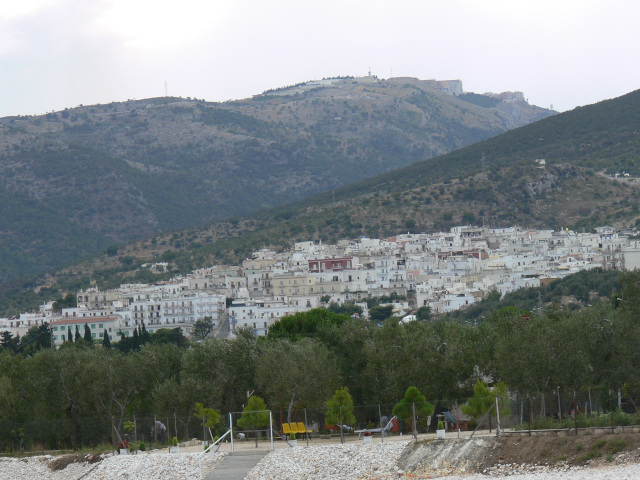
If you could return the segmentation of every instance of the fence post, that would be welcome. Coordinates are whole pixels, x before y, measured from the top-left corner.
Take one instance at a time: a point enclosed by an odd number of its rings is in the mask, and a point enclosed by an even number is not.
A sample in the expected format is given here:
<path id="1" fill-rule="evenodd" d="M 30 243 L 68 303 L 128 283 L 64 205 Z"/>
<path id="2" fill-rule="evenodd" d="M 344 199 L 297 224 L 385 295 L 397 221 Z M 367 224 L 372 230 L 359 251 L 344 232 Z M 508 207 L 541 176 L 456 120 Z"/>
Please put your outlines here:
<path id="1" fill-rule="evenodd" d="M 558 405 L 558 417 L 561 422 L 562 420 L 562 410 L 561 405 L 560 390 L 560 386 L 557 386 Z"/>
<path id="2" fill-rule="evenodd" d="M 619 388 L 617 393 L 618 395 L 618 409 L 621 410 L 622 410 L 621 398 L 621 391 Z"/>
<path id="3" fill-rule="evenodd" d="M 271 450 L 274 450 L 273 430 L 273 423 L 272 412 L 273 411 L 269 410 L 269 421 L 270 429 L 269 427 L 270 436 Z"/>
<path id="4" fill-rule="evenodd" d="M 612 397 L 611 399 L 612 393 L 610 389 L 609 392 L 610 408 L 610 412 L 611 430 L 613 434 L 614 432 L 614 425 L 613 416 L 612 401 Z"/>
<path id="5" fill-rule="evenodd" d="M 528 424 L 529 436 L 531 436 L 531 419 L 532 415 L 531 408 L 531 400 L 529 397 L 529 395 L 527 395 L 528 405 Z"/>
<path id="6" fill-rule="evenodd" d="M 134 424 L 134 436 L 135 452 L 139 451 L 138 450 L 137 433 L 137 425 L 136 418 L 135 414 L 133 418 Z"/>
<path id="7" fill-rule="evenodd" d="M 111 435 L 112 437 L 112 447 L 114 454 L 115 452 L 115 435 L 114 430 L 115 432 L 115 425 L 114 418 L 113 416 L 111 417 L 112 423 Z"/>
<path id="8" fill-rule="evenodd" d="M 234 452 L 233 430 L 232 415 L 232 414 L 233 413 L 229 412 L 229 424 L 230 428 L 231 446 L 231 451 Z"/>
<path id="9" fill-rule="evenodd" d="M 417 427 L 416 418 L 415 403 L 412 403 L 412 410 L 413 416 L 412 420 L 413 426 L 413 433 L 414 439 L 418 440 L 417 439 Z"/>
<path id="10" fill-rule="evenodd" d="M 496 395 L 495 399 L 496 415 L 497 426 L 496 429 L 496 437 L 500 437 L 501 432 L 500 431 L 501 429 L 500 424 L 499 405 L 498 397 Z"/>
<path id="11" fill-rule="evenodd" d="M 574 388 L 574 420 L 576 436 L 578 436 L 578 432 L 577 419 L 578 415 L 577 410 L 577 399 L 575 387 Z"/>
<path id="12" fill-rule="evenodd" d="M 177 418 L 175 410 L 174 413 L 174 426 L 175 434 L 173 434 L 177 437 L 178 430 L 177 427 Z"/>
<path id="13" fill-rule="evenodd" d="M 384 443 L 384 437 L 385 433 L 384 429 L 386 426 L 387 425 L 382 425 L 382 421 L 381 408 L 379 404 L 378 406 L 379 412 L 379 416 L 381 428 L 381 443 Z"/>
<path id="14" fill-rule="evenodd" d="M 342 408 L 342 406 L 341 405 L 339 408 L 340 428 L 341 444 L 344 444 L 343 425 Z"/>
<path id="15" fill-rule="evenodd" d="M 309 430 L 307 416 L 307 410 L 305 406 L 304 411 L 304 418 L 305 430 Z M 308 432 L 305 432 L 307 447 L 309 446 L 309 436 L 310 436 Z"/>

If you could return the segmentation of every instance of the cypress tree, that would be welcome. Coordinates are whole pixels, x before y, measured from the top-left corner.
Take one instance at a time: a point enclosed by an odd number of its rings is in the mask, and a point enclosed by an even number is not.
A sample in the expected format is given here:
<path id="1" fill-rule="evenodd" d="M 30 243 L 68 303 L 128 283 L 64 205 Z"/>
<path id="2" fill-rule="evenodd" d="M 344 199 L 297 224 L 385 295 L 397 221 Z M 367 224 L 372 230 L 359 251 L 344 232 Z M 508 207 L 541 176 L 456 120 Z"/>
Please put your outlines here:
<path id="1" fill-rule="evenodd" d="M 72 331 L 70 326 L 68 326 L 67 337 L 66 341 L 73 341 L 73 336 Z"/>
<path id="2" fill-rule="evenodd" d="M 103 341 L 102 343 L 105 348 L 110 349 L 111 347 L 109 336 L 106 328 L 105 330 L 104 328 Z"/>
<path id="3" fill-rule="evenodd" d="M 76 324 L 75 329 L 75 336 L 74 341 L 77 342 L 80 338 L 81 337 L 79 329 L 78 324 Z"/>
<path id="4" fill-rule="evenodd" d="M 84 338 L 87 342 L 92 343 L 93 343 L 93 341 L 91 331 L 87 323 L 85 323 L 84 330 Z"/>
<path id="5" fill-rule="evenodd" d="M 138 350 L 139 346 L 139 340 L 138 329 L 134 329 L 133 334 L 133 346 L 135 350 Z"/>
<path id="6" fill-rule="evenodd" d="M 143 345 L 149 343 L 151 343 L 151 338 L 150 334 L 146 329 L 146 327 L 143 320 L 142 324 L 140 338 L 140 344 Z"/>

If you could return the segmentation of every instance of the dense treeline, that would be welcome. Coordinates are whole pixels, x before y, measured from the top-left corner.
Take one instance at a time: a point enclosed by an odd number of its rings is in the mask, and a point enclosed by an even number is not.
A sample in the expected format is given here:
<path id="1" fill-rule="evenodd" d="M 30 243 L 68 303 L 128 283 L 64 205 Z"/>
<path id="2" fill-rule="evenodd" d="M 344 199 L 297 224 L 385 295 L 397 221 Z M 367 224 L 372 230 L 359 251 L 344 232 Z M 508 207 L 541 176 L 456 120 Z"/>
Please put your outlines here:
<path id="1" fill-rule="evenodd" d="M 416 386 L 429 400 L 443 407 L 462 402 L 471 395 L 478 377 L 505 382 L 513 394 L 534 396 L 555 391 L 558 387 L 577 390 L 598 387 L 627 392 L 640 383 L 640 325 L 637 321 L 640 308 L 640 271 L 621 274 L 622 293 L 585 309 L 575 310 L 554 305 L 546 306 L 541 315 L 509 307 L 498 309 L 478 324 L 442 320 L 403 324 L 393 317 L 380 325 L 321 309 L 290 317 L 273 326 L 268 337 L 256 339 L 249 330 L 241 330 L 235 339 L 212 339 L 190 343 L 165 334 L 155 338 L 142 332 L 136 339 L 124 339 L 110 347 L 79 340 L 66 343 L 58 350 L 25 351 L 18 355 L 5 345 L 0 357 L 0 449 L 10 448 L 9 426 L 64 418 L 72 427 L 64 433 L 49 432 L 48 441 L 53 446 L 65 445 L 78 446 L 108 440 L 109 428 L 95 429 L 99 422 L 88 425 L 80 419 L 113 417 L 117 428 L 129 415 L 192 415 L 197 402 L 222 412 L 241 411 L 250 391 L 265 398 L 269 408 L 286 410 L 298 406 L 320 410 L 337 389 L 347 385 L 356 405 L 394 404 L 402 398 L 408 386 Z M 629 397 L 630 406 L 638 400 Z"/>

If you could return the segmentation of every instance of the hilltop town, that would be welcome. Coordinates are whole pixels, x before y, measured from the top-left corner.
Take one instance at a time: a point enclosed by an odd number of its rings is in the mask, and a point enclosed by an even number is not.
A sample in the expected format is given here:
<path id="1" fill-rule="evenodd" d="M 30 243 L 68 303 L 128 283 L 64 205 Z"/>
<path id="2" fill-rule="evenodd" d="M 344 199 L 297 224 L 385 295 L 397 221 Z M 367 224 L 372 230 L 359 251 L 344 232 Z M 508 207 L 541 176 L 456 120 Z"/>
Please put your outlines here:
<path id="1" fill-rule="evenodd" d="M 160 329 L 179 327 L 185 335 L 190 336 L 195 323 L 206 318 L 212 322 L 214 336 L 233 336 L 238 327 L 249 326 L 257 336 L 267 335 L 270 326 L 282 317 L 330 304 L 355 303 L 361 307 L 364 317 L 368 317 L 367 298 L 384 296 L 392 302 L 394 315 L 410 321 L 418 308 L 427 307 L 436 315 L 468 307 L 494 291 L 502 295 L 521 288 L 534 287 L 582 270 L 597 268 L 610 269 L 631 269 L 640 266 L 640 242 L 609 227 L 598 227 L 595 233 L 578 233 L 568 230 L 527 230 L 519 228 L 491 228 L 459 226 L 447 233 L 419 234 L 404 234 L 385 239 L 362 238 L 331 245 L 308 241 L 296 243 L 293 249 L 280 252 L 268 249 L 258 251 L 239 265 L 215 265 L 157 284 L 125 284 L 114 290 L 101 291 L 94 287 L 76 293 L 77 306 L 61 308 L 53 302 L 41 305 L 38 312 L 24 313 L 17 318 L 0 318 L 0 330 L 23 336 L 31 328 L 51 324 L 53 344 L 60 345 L 79 327 L 88 326 L 95 341 L 101 341 L 107 334 L 110 340 L 131 336 L 143 325 L 152 333 Z M 144 266 L 155 271 L 168 269 L 168 263 L 155 263 Z"/>

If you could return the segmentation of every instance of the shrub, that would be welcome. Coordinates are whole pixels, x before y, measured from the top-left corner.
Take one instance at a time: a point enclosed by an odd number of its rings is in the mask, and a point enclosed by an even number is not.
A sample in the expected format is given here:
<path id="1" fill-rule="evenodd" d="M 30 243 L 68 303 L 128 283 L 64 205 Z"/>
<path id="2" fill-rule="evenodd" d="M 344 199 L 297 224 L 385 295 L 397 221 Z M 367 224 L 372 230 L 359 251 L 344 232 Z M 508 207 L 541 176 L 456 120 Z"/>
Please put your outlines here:
<path id="1" fill-rule="evenodd" d="M 617 438 L 613 438 L 615 439 L 610 440 L 609 445 L 612 454 L 620 453 L 618 452 L 622 451 L 627 445 L 627 441 L 626 443 L 624 440 Z"/>
<path id="2" fill-rule="evenodd" d="M 177 436 L 175 436 L 172 438 L 171 445 L 175 447 L 176 445 L 177 447 L 179 443 L 178 440 Z"/>
<path id="3" fill-rule="evenodd" d="M 437 425 L 437 429 L 439 430 L 443 430 L 444 428 L 444 423 L 441 421 L 439 421 Z"/>
<path id="4" fill-rule="evenodd" d="M 146 451 L 146 444 L 144 442 L 140 442 L 139 444 L 139 448 L 137 448 L 141 451 Z"/>
<path id="5" fill-rule="evenodd" d="M 290 440 L 296 440 L 296 435 L 293 431 L 290 435 Z"/>
<path id="6" fill-rule="evenodd" d="M 616 410 L 613 415 L 613 420 L 615 425 L 622 426 L 627 426 L 632 424 L 632 420 L 631 415 L 630 415 L 626 413 L 621 410 Z"/>

